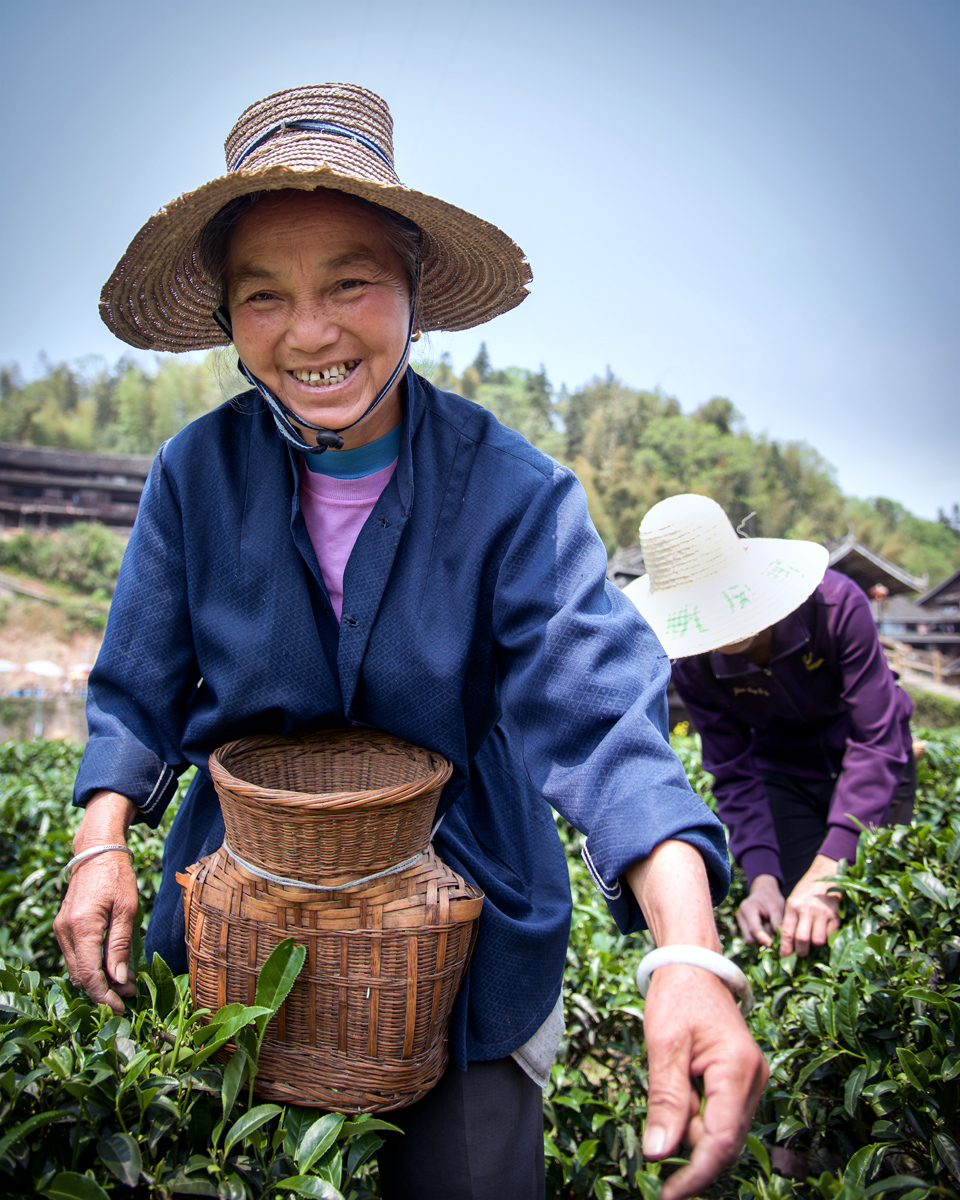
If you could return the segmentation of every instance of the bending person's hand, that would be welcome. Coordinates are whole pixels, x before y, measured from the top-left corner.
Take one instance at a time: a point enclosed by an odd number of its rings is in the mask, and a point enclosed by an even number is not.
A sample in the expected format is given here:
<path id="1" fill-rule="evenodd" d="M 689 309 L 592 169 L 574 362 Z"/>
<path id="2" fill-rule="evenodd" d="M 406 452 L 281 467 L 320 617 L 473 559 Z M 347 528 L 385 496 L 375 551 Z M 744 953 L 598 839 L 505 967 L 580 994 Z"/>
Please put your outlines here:
<path id="1" fill-rule="evenodd" d="M 840 923 L 838 915 L 839 894 L 832 890 L 833 884 L 825 882 L 823 877 L 836 874 L 838 862 L 823 855 L 817 855 L 810 867 L 794 888 L 786 902 L 781 931 L 781 955 L 786 956 L 795 953 L 802 958 L 808 955 L 811 945 L 820 946 L 826 944 L 829 934 L 839 928 Z"/>
<path id="2" fill-rule="evenodd" d="M 138 908 L 137 881 L 128 855 L 120 850 L 94 855 L 75 866 L 61 909 L 54 922 L 54 931 L 63 953 L 71 982 L 83 989 L 95 1003 L 106 1003 L 116 1014 L 124 1011 L 123 997 L 134 996 L 136 988 L 129 972 L 133 927 Z M 79 853 L 96 845 L 125 844 L 127 830 L 137 809 L 131 801 L 114 793 L 99 792 L 91 800 L 74 841 L 74 852 Z"/>
<path id="3" fill-rule="evenodd" d="M 682 965 L 660 966 L 653 974 L 645 1005 L 644 1025 L 649 1067 L 648 1112 L 643 1138 L 643 1155 L 654 1160 L 671 1155 L 682 1140 L 693 1149 L 690 1163 L 665 1181 L 661 1200 L 675 1200 L 696 1195 L 737 1158 L 750 1127 L 751 1119 L 769 1075 L 767 1064 L 746 1027 L 731 993 L 720 979 L 701 968 Z M 691 1081 L 691 1077 L 703 1077 L 703 1101 Z"/>
<path id="4" fill-rule="evenodd" d="M 774 875 L 762 874 L 756 877 L 751 886 L 749 895 L 737 909 L 736 919 L 747 944 L 773 945 L 773 933 L 782 924 L 785 904 L 778 880 Z"/>

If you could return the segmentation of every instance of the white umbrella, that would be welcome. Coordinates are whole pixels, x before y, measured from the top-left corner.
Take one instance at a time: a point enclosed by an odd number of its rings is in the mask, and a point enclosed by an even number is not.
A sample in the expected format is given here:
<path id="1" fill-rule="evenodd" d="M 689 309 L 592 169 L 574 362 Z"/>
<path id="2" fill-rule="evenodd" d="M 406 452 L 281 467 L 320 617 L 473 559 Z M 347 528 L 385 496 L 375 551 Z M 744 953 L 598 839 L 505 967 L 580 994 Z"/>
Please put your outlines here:
<path id="1" fill-rule="evenodd" d="M 0 673 L 7 673 L 20 670 L 19 665 L 4 659 L 0 659 Z"/>
<path id="2" fill-rule="evenodd" d="M 35 660 L 24 665 L 24 669 L 34 674 L 47 677 L 62 677 L 65 673 L 61 667 L 54 663 L 48 660 Z"/>

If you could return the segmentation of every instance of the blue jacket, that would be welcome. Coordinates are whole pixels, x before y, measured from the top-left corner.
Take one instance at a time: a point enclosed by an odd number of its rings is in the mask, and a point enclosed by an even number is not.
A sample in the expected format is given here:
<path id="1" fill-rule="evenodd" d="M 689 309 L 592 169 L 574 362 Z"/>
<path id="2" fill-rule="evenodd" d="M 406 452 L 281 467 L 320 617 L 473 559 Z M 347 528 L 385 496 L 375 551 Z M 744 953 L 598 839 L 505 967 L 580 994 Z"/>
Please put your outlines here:
<path id="1" fill-rule="evenodd" d="M 447 812 L 434 844 L 442 858 L 486 893 L 476 949 L 455 1009 L 451 1045 L 457 1063 L 506 1056 L 538 1030 L 560 993 L 570 915 L 569 880 L 550 805 L 588 835 L 584 855 L 622 930 L 642 928 L 642 917 L 621 876 L 665 838 L 679 836 L 702 851 L 716 901 L 729 883 L 723 828 L 691 790 L 666 737 L 668 659 L 633 605 L 605 580 L 606 557 L 575 476 L 474 403 L 436 389 L 409 370 L 405 378 L 405 417 L 397 470 L 363 527 L 345 571 L 342 623 L 335 620 L 298 502 L 298 463 L 252 392 L 195 421 L 162 447 L 154 463 L 122 566 L 104 642 L 89 684 L 89 740 L 76 782 L 75 803 L 84 804 L 101 787 L 129 796 L 151 826 L 159 822 L 181 772 L 192 762 L 199 771 L 166 839 L 162 885 L 150 924 L 148 946 L 185 970 L 182 905 L 174 873 L 220 844 L 224 826 L 206 768 L 210 751 L 242 735 L 364 724 L 443 753 L 455 765 L 438 810 Z"/>

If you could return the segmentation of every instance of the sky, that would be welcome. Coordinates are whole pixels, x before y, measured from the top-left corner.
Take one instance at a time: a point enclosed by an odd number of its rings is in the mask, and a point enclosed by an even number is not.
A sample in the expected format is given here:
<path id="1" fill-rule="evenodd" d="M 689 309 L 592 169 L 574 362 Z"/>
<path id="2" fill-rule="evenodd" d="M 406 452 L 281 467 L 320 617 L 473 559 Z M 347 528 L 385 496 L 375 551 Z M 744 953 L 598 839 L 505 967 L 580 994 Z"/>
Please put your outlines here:
<path id="1" fill-rule="evenodd" d="M 731 398 L 753 432 L 808 441 L 833 465 L 845 492 L 889 496 L 927 518 L 960 498 L 960 0 L 458 0 L 401 5 L 377 0 L 165 0 L 162 5 L 129 0 L 6 0 L 0 7 L 3 190 L 0 211 L 7 284 L 0 301 L 0 359 L 36 374 L 43 353 L 56 362 L 95 353 L 114 361 L 127 350 L 98 320 L 98 290 L 144 220 L 173 197 L 223 173 L 223 138 L 248 103 L 284 87 L 336 79 L 360 83 L 385 96 L 394 114 L 397 168 L 403 182 L 475 212 L 508 232 L 525 249 L 535 274 L 530 296 L 519 308 L 474 331 L 431 335 L 428 353 L 449 353 L 459 371 L 486 341 L 493 366 L 545 367 L 554 386 L 574 388 L 608 368 L 632 386 L 664 389 L 689 412 L 716 394 Z"/>

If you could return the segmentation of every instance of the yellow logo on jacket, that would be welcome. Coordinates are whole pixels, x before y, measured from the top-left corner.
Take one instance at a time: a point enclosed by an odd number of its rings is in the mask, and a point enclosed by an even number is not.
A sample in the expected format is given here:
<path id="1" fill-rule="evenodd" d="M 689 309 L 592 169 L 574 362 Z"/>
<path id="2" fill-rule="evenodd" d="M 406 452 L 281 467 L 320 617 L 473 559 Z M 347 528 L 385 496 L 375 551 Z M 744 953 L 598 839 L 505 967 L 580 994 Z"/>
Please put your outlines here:
<path id="1" fill-rule="evenodd" d="M 812 652 L 807 652 L 802 657 L 803 664 L 808 672 L 815 670 L 821 666 L 825 660 L 823 658 L 819 658 L 814 661 L 813 659 Z"/>

